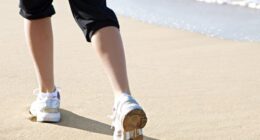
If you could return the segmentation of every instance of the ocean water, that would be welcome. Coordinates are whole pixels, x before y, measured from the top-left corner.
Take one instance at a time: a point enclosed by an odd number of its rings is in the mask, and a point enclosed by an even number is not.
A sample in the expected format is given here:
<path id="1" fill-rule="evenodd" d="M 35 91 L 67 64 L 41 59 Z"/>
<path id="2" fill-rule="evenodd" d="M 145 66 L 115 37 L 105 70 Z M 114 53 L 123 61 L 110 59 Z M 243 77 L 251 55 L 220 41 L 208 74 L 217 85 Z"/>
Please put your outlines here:
<path id="1" fill-rule="evenodd" d="M 220 38 L 224 39 L 244 41 L 260 42 L 260 10 L 258 9 L 247 8 L 239 6 L 228 5 L 211 4 L 203 2 L 199 2 L 195 0 L 108 0 L 108 6 L 112 8 L 117 14 L 122 15 L 140 20 L 149 23 L 169 27 L 181 29 L 193 32 L 197 32 L 208 36 Z"/>

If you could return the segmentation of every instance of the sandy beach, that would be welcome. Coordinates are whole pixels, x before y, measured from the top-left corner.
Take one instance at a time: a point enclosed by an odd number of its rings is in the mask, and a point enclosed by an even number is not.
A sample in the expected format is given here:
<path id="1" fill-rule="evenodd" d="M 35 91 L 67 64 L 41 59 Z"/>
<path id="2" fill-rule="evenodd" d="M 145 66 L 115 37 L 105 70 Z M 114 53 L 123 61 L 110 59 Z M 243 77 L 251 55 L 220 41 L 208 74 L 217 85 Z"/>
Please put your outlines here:
<path id="1" fill-rule="evenodd" d="M 149 24 L 125 17 L 119 16 L 119 20 L 121 24 L 121 31 L 125 47 L 129 80 L 132 93 L 142 105 L 146 111 L 148 118 L 147 126 L 144 130 L 146 140 L 260 140 L 260 134 L 260 47 L 260 43 L 232 41 L 212 38 L 199 34 Z M 86 43 L 84 36 L 73 19 L 67 2 L 55 1 L 55 6 L 57 13 L 53 18 L 53 25 L 55 40 L 55 83 L 62 89 L 61 105 L 62 121 L 56 124 L 48 123 L 37 123 L 29 120 L 28 108 L 35 97 L 31 92 L 37 86 L 32 59 L 24 40 L 23 29 L 23 20 L 18 14 L 18 1 L 6 1 L 0 5 L 0 16 L 2 17 L 0 29 L 0 90 L 0 112 L 0 140 L 80 140 L 112 140 L 112 131 L 110 127 L 111 120 L 106 116 L 111 114 L 113 101 L 113 96 L 111 87 L 93 47 Z"/>

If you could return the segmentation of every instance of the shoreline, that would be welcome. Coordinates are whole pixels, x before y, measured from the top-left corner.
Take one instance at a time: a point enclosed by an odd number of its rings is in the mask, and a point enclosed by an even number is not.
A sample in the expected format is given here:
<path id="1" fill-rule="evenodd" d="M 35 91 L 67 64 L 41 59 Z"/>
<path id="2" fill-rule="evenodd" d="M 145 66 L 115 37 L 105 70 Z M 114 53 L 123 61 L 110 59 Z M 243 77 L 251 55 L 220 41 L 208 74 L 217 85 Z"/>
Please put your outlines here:
<path id="1" fill-rule="evenodd" d="M 187 0 L 183 1 L 175 0 L 161 0 L 163 1 L 154 0 L 150 2 L 149 0 L 143 0 L 139 2 L 138 0 L 126 1 L 128 0 L 114 1 L 110 0 L 107 5 L 116 11 L 115 12 L 121 15 L 134 18 L 143 21 L 147 23 L 151 23 L 157 25 L 161 25 L 167 27 L 175 28 L 192 32 L 197 32 L 209 36 L 227 39 L 236 40 L 255 42 L 260 42 L 260 37 L 259 33 L 260 31 L 257 27 L 260 22 L 260 11 L 258 10 L 236 6 L 227 5 L 221 6 L 217 4 L 209 4 L 202 2 L 198 2 L 194 0 Z M 148 6 L 147 3 L 151 3 Z"/>

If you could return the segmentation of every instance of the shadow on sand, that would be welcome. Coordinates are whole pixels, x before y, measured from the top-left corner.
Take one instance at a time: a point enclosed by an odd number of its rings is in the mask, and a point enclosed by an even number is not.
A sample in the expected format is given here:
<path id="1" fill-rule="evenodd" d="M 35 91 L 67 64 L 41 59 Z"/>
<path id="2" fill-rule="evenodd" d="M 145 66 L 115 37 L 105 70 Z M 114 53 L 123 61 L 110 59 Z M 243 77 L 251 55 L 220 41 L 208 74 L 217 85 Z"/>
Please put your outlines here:
<path id="1" fill-rule="evenodd" d="M 63 109 L 61 109 L 62 118 L 61 122 L 57 123 L 53 123 L 53 124 L 62 126 L 67 127 L 74 128 L 86 131 L 103 134 L 108 135 L 113 135 L 113 130 L 112 130 L 110 125 L 94 120 L 80 116 L 70 111 Z M 145 136 L 144 135 L 144 140 L 159 140 L 157 139 L 153 138 Z"/>

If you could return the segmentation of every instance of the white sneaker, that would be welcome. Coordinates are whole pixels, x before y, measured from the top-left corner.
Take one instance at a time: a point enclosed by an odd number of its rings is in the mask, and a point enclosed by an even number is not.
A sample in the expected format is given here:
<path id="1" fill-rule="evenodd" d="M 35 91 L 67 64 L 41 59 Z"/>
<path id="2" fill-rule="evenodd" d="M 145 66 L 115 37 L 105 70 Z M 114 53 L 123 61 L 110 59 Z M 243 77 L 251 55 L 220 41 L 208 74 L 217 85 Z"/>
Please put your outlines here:
<path id="1" fill-rule="evenodd" d="M 133 97 L 129 95 L 124 93 L 119 96 L 116 100 L 113 109 L 113 114 L 111 117 L 113 121 L 112 122 L 112 127 L 114 128 L 114 132 L 113 136 L 114 140 L 141 140 L 143 139 L 142 129 L 142 127 L 143 129 L 147 122 L 147 118 L 145 113 L 143 109 L 142 108 Z"/>
<path id="2" fill-rule="evenodd" d="M 54 92 L 50 93 L 41 93 L 39 89 L 35 89 L 34 92 L 37 96 L 36 100 L 31 104 L 29 112 L 33 115 L 32 116 L 36 117 L 36 121 L 41 122 L 59 122 L 61 117 L 59 109 L 60 105 L 60 89 L 58 88 L 56 88 Z"/>

